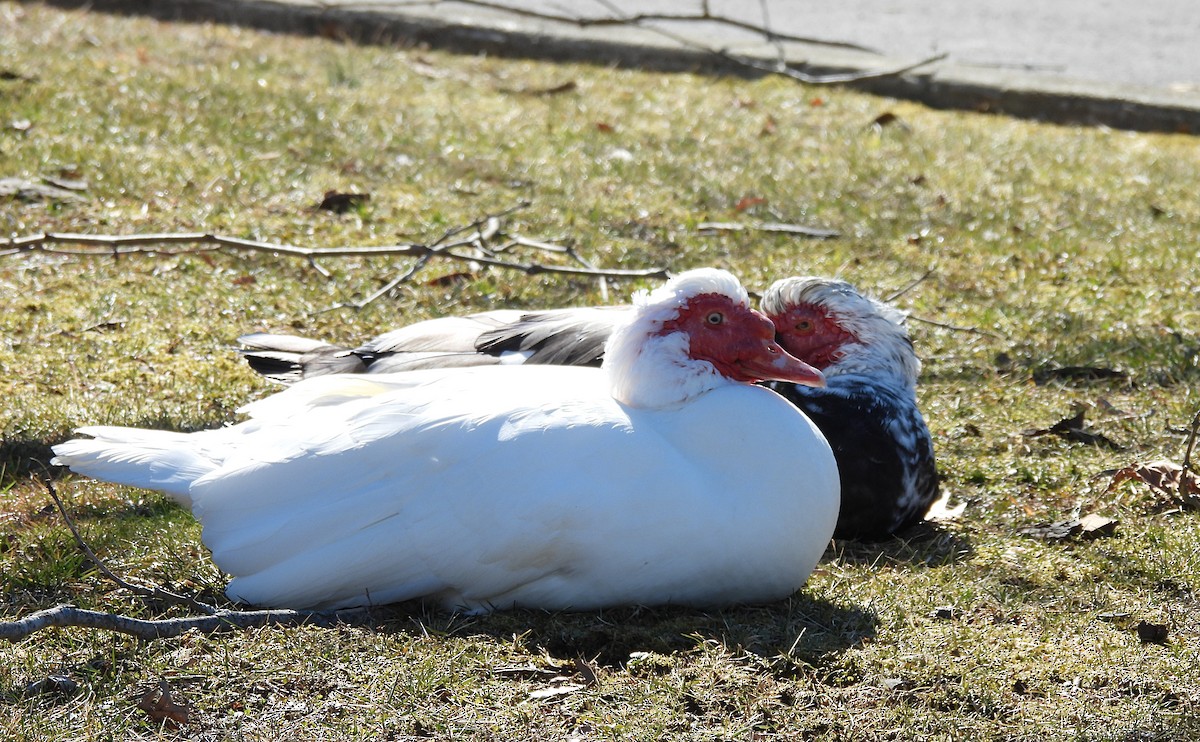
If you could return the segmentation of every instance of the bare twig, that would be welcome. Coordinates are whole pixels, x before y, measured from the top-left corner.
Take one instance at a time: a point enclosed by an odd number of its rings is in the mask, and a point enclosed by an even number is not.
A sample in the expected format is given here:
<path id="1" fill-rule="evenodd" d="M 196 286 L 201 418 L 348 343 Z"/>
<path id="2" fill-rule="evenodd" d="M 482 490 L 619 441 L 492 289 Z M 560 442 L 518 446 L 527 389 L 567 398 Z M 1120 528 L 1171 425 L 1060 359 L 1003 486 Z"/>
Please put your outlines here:
<path id="1" fill-rule="evenodd" d="M 56 627 L 73 627 L 97 629 L 130 635 L 147 640 L 172 637 L 193 630 L 206 634 L 272 625 L 279 626 L 297 626 L 306 625 L 329 626 L 346 623 L 362 616 L 369 609 L 363 608 L 338 611 L 304 611 L 282 610 L 245 611 L 219 610 L 212 615 L 150 620 L 138 619 L 118 614 L 84 609 L 64 604 L 34 613 L 17 620 L 0 622 L 0 639 L 16 642 L 44 629 Z"/>
<path id="2" fill-rule="evenodd" d="M 737 222 L 704 222 L 697 225 L 697 230 L 703 233 L 710 233 L 726 231 L 744 231 L 748 230 L 789 234 L 818 239 L 830 239 L 840 237 L 841 233 L 835 230 L 786 223 L 772 222 L 757 224 L 745 224 Z"/>
<path id="3" fill-rule="evenodd" d="M 909 319 L 915 321 L 953 331 L 970 333 L 998 339 L 1001 336 L 993 332 L 972 327 L 959 326 L 928 319 L 913 315 L 909 315 Z"/>
<path id="4" fill-rule="evenodd" d="M 1189 473 L 1191 469 L 1191 460 L 1197 437 L 1198 429 L 1200 429 L 1200 409 L 1198 409 L 1191 422 L 1189 434 L 1185 448 L 1185 452 L 1182 461 L 1177 494 L 1181 500 L 1187 502 L 1190 494 L 1183 491 L 1186 486 L 1190 490 L 1189 479 Z"/>
<path id="5" fill-rule="evenodd" d="M 78 546 L 104 576 L 119 586 L 144 597 L 159 600 L 163 600 L 197 610 L 209 615 L 220 614 L 220 609 L 187 596 L 180 595 L 157 587 L 148 588 L 131 583 L 114 574 L 84 540 L 58 494 L 48 474 L 43 471 L 42 482 L 51 496 Z"/>
<path id="6" fill-rule="evenodd" d="M 734 55 L 718 50 L 710 50 L 715 54 L 732 62 L 763 72 L 778 74 L 808 85 L 833 85 L 853 83 L 876 79 L 899 76 L 924 66 L 943 60 L 948 57 L 948 53 L 937 54 L 902 66 L 869 71 L 822 75 L 812 75 L 789 65 L 781 67 L 763 62 L 752 58 Z"/>
<path id="7" fill-rule="evenodd" d="M 891 303 L 911 290 L 923 282 L 935 273 L 935 268 L 930 267 L 922 275 L 914 279 L 904 286 L 894 291 L 882 299 L 886 303 Z"/>
<path id="8" fill-rule="evenodd" d="M 309 248 L 250 240 L 207 233 L 178 233 L 131 235 L 93 235 L 66 233 L 44 233 L 0 240 L 0 256 L 36 251 L 54 254 L 117 256 L 136 253 L 175 254 L 202 252 L 222 248 L 279 254 L 302 258 L 325 276 L 330 275 L 316 261 L 323 257 L 406 256 L 416 258 L 417 262 L 409 270 L 364 301 L 350 306 L 362 307 L 408 280 L 434 257 L 458 261 L 475 262 L 494 267 L 519 271 L 529 275 L 548 273 L 604 278 L 667 278 L 670 272 L 662 268 L 636 269 L 607 269 L 509 261 L 482 254 L 468 254 L 459 251 L 471 248 L 486 253 L 486 242 L 500 234 L 517 244 L 549 252 L 567 252 L 566 249 L 504 233 L 502 218 L 529 205 L 526 201 L 496 214 L 489 215 L 468 224 L 449 229 L 433 242 L 380 246 L 352 246 L 328 248 Z M 163 250 L 162 245 L 201 245 L 195 249 Z M 69 249 L 55 246 L 68 244 L 83 245 L 84 249 Z"/>
<path id="9" fill-rule="evenodd" d="M 407 282 L 425 266 L 433 255 L 424 255 L 414 262 L 407 271 L 359 302 L 341 303 L 334 305 L 331 309 L 348 307 L 361 310 L 383 296 L 389 293 L 402 284 Z"/>
<path id="10" fill-rule="evenodd" d="M 336 611 L 312 611 L 278 610 L 243 611 L 223 609 L 157 587 L 149 588 L 133 584 L 113 573 L 83 539 L 48 476 L 44 475 L 43 481 L 80 548 L 104 576 L 119 586 L 144 597 L 166 601 L 198 610 L 207 615 L 153 620 L 137 619 L 119 614 L 84 609 L 66 604 L 36 612 L 18 620 L 0 622 L 0 638 L 13 642 L 21 640 L 39 631 L 54 627 L 71 627 L 90 628 L 126 634 L 148 640 L 177 636 L 188 631 L 196 630 L 206 634 L 272 625 L 283 626 L 315 625 L 331 626 L 361 617 L 370 608 L 359 608 Z"/>

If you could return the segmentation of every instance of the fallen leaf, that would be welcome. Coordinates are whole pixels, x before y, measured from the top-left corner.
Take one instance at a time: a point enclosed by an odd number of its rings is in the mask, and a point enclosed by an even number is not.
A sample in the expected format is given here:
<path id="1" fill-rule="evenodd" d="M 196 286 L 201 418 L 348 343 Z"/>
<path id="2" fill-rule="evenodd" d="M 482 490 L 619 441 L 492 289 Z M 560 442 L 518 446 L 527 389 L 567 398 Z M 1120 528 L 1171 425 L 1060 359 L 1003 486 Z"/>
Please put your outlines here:
<path id="1" fill-rule="evenodd" d="M 778 126 L 777 120 L 772 115 L 767 115 L 764 121 L 764 123 L 760 131 L 760 136 L 766 136 L 773 135 L 777 132 Z"/>
<path id="2" fill-rule="evenodd" d="M 253 275 L 245 274 L 232 280 L 233 285 L 240 286 L 252 285 L 256 283 L 256 279 Z"/>
<path id="3" fill-rule="evenodd" d="M 754 206 L 767 203 L 766 198 L 747 196 L 740 199 L 735 206 L 735 210 L 741 212 L 746 210 Z"/>
<path id="4" fill-rule="evenodd" d="M 905 131 L 909 131 L 910 127 L 895 114 L 893 112 L 887 111 L 879 115 L 868 124 L 867 128 L 879 131 L 888 126 L 895 126 Z"/>
<path id="5" fill-rule="evenodd" d="M 1181 465 L 1168 460 L 1158 460 L 1144 463 L 1136 463 L 1113 472 L 1107 491 L 1111 491 L 1123 482 L 1130 481 L 1141 482 L 1160 495 L 1165 495 L 1173 503 L 1200 510 L 1200 476 L 1195 472 L 1190 470 L 1185 473 Z"/>
<path id="6" fill-rule="evenodd" d="M 1141 642 L 1146 643 L 1166 644 L 1169 636 L 1169 631 L 1167 625 L 1150 623 L 1145 621 L 1139 621 L 1136 627 L 1136 631 Z"/>
<path id="7" fill-rule="evenodd" d="M 543 700 L 559 696 L 572 694 L 584 689 L 585 685 L 575 684 L 564 684 L 558 686 L 541 689 L 533 691 L 528 695 L 528 700 Z"/>
<path id="8" fill-rule="evenodd" d="M 1080 519 L 1081 531 L 1082 538 L 1093 538 L 1110 535 L 1114 532 L 1119 521 L 1092 513 L 1087 515 Z"/>
<path id="9" fill-rule="evenodd" d="M 596 122 L 596 129 L 601 132 L 606 133 L 611 133 L 615 131 L 615 127 L 613 125 L 603 122 Z"/>
<path id="10" fill-rule="evenodd" d="M 345 193 L 334 191 L 327 191 L 322 201 L 317 205 L 316 209 L 333 211 L 337 213 L 343 213 L 360 207 L 370 200 L 370 194 L 354 193 Z"/>
<path id="11" fill-rule="evenodd" d="M 534 96 L 547 96 L 556 95 L 576 90 L 578 86 L 574 80 L 569 80 L 561 83 L 546 87 L 533 87 L 501 88 L 500 92 L 510 94 Z"/>
<path id="12" fill-rule="evenodd" d="M 577 673 L 582 679 L 585 686 L 590 687 L 598 684 L 598 675 L 595 666 L 590 662 L 582 657 L 576 657 L 574 661 L 574 667 Z"/>
<path id="13" fill-rule="evenodd" d="M 425 282 L 425 286 L 444 286 L 455 285 L 467 282 L 474 279 L 476 275 L 470 272 L 455 272 L 433 278 Z"/>
<path id="14" fill-rule="evenodd" d="M 1077 414 L 1061 420 L 1048 428 L 1024 430 L 1021 434 L 1027 437 L 1036 437 L 1046 435 L 1056 435 L 1071 441 L 1101 446 L 1116 450 L 1122 450 L 1124 447 L 1106 436 L 1092 431 L 1084 427 L 1086 409 L 1081 409 Z"/>
<path id="15" fill-rule="evenodd" d="M 1089 514 L 1082 517 L 1057 522 L 1039 524 L 1018 530 L 1018 534 L 1046 540 L 1063 540 L 1075 538 L 1082 540 L 1090 540 L 1113 535 L 1118 524 L 1117 520 L 1094 514 Z"/>
<path id="16" fill-rule="evenodd" d="M 150 719 L 157 723 L 165 723 L 176 727 L 188 723 L 191 708 L 185 702 L 181 704 L 174 700 L 170 686 L 165 680 L 160 680 L 158 686 L 147 691 L 142 697 L 138 704 L 138 708 L 146 712 Z"/>
<path id="17" fill-rule="evenodd" d="M 897 115 L 889 111 L 890 112 L 885 112 L 877 116 L 872 122 L 873 125 L 881 127 L 889 125 L 899 120 Z"/>
<path id="18" fill-rule="evenodd" d="M 1087 366 L 1067 366 L 1065 367 L 1052 367 L 1039 370 L 1033 373 L 1032 377 L 1035 383 L 1040 386 L 1052 380 L 1095 381 L 1110 379 L 1128 380 L 1128 374 L 1111 368 Z"/>
<path id="19" fill-rule="evenodd" d="M 809 105 L 813 107 L 819 107 L 825 105 L 825 100 L 819 97 L 815 97 L 809 100 Z"/>

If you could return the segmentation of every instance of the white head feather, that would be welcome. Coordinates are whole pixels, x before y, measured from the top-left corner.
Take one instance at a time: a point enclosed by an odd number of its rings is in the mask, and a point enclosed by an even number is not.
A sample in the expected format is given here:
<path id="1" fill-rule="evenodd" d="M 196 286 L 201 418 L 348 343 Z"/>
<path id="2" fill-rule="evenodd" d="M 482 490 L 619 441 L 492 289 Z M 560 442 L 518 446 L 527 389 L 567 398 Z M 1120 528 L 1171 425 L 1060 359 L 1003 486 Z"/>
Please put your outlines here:
<path id="1" fill-rule="evenodd" d="M 634 312 L 630 322 L 616 329 L 606 344 L 603 367 L 608 377 L 613 396 L 618 401 L 629 406 L 647 408 L 668 408 L 677 406 L 719 386 L 736 383 L 719 374 L 710 362 L 693 359 L 689 354 L 689 338 L 682 332 L 658 335 L 664 324 L 675 318 L 692 298 L 705 294 L 720 294 L 743 306 L 749 307 L 749 296 L 736 277 L 724 270 L 707 268 L 683 272 L 652 292 L 640 291 L 633 295 Z"/>
<path id="2" fill-rule="evenodd" d="M 829 380 L 840 374 L 891 375 L 906 387 L 914 391 L 921 366 L 905 327 L 906 315 L 891 305 L 861 294 L 849 283 L 834 279 L 810 276 L 797 276 L 777 281 L 768 288 L 760 303 L 762 311 L 773 316 L 801 304 L 817 305 L 825 309 L 841 327 L 858 338 L 858 343 L 849 343 L 841 348 L 841 356 L 834 364 L 822 370 Z"/>

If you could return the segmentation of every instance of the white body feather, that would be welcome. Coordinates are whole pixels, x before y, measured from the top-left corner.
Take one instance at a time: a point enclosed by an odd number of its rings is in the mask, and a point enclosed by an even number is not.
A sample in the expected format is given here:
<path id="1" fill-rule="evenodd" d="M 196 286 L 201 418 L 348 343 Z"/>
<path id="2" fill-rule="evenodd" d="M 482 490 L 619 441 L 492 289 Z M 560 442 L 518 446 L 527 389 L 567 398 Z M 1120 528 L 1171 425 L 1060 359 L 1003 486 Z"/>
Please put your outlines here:
<path id="1" fill-rule="evenodd" d="M 618 604 L 721 604 L 778 600 L 800 588 L 823 552 L 837 518 L 838 475 L 827 443 L 807 419 L 772 391 L 743 385 L 722 386 L 679 410 L 643 410 L 614 403 L 601 373 L 593 368 L 525 367 L 316 378 L 246 407 L 251 420 L 231 427 L 192 434 L 96 427 L 80 431 L 97 437 L 57 446 L 58 461 L 97 478 L 166 491 L 194 510 L 217 565 L 233 576 L 228 595 L 256 606 L 337 607 L 427 597 L 456 610 L 482 610 L 520 605 L 552 609 L 585 609 Z M 546 407 L 547 394 L 564 387 L 571 389 L 571 405 Z"/>
<path id="2" fill-rule="evenodd" d="M 693 294 L 720 292 L 745 305 L 745 293 L 732 277 L 719 271 L 694 271 L 637 300 L 637 319 L 609 341 L 604 369 L 497 366 L 365 375 L 339 374 L 311 378 L 243 409 L 250 419 L 235 426 L 189 434 L 94 426 L 79 431 L 94 437 L 55 446 L 56 462 L 99 479 L 163 491 L 194 511 L 217 566 L 230 574 L 229 597 L 255 605 L 326 608 L 429 598 L 451 609 L 473 611 L 522 606 L 550 609 L 586 609 L 622 604 L 724 604 L 786 598 L 803 584 L 827 545 L 838 515 L 839 478 L 830 446 L 808 418 L 776 393 L 717 376 L 708 362 L 679 358 L 678 343 L 658 331 Z"/>

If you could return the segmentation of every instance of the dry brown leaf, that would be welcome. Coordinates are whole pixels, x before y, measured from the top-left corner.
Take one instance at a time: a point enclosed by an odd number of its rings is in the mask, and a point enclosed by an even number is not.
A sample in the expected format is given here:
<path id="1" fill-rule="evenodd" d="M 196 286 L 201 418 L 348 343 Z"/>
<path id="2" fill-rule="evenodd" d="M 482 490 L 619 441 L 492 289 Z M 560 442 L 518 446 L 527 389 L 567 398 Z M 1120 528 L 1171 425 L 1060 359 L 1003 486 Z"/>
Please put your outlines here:
<path id="1" fill-rule="evenodd" d="M 1112 535 L 1118 524 L 1117 520 L 1094 514 L 1089 514 L 1082 517 L 1051 523 L 1044 523 L 1024 528 L 1018 530 L 1018 534 L 1046 540 L 1063 540 L 1075 538 L 1082 540 L 1089 540 Z"/>
<path id="2" fill-rule="evenodd" d="M 1147 643 L 1166 644 L 1169 637 L 1169 630 L 1167 625 L 1150 623 L 1143 620 L 1137 624 L 1136 629 L 1139 639 L 1143 643 Z"/>
<path id="3" fill-rule="evenodd" d="M 1123 446 L 1104 435 L 1093 431 L 1085 427 L 1086 408 L 1080 410 L 1077 414 L 1061 420 L 1048 428 L 1024 430 L 1021 435 L 1028 437 L 1036 437 L 1046 435 L 1055 435 L 1071 441 L 1093 445 L 1101 446 L 1115 450 L 1122 450 Z"/>
<path id="4" fill-rule="evenodd" d="M 1130 481 L 1140 482 L 1148 486 L 1153 491 L 1168 498 L 1172 501 L 1191 508 L 1200 508 L 1200 478 L 1195 471 L 1186 471 L 1186 477 L 1182 466 L 1168 460 L 1159 460 L 1150 462 L 1139 462 L 1113 472 L 1107 491 L 1111 491 L 1123 482 Z"/>
<path id="5" fill-rule="evenodd" d="M 583 681 L 586 687 L 590 687 L 596 685 L 599 681 L 596 667 L 590 662 L 582 657 L 576 657 L 574 661 L 574 665 L 576 672 Z"/>
<path id="6" fill-rule="evenodd" d="M 767 203 L 766 199 L 761 197 L 747 196 L 739 200 L 735 206 L 735 210 L 741 212 L 746 210 L 754 206 Z"/>
<path id="7" fill-rule="evenodd" d="M 138 708 L 146 712 L 149 718 L 156 723 L 164 723 L 176 727 L 186 724 L 189 719 L 190 709 L 186 702 L 180 703 L 174 699 L 169 684 L 164 680 L 160 680 L 158 686 L 147 691 L 141 698 L 138 704 Z"/>
<path id="8" fill-rule="evenodd" d="M 337 213 L 343 213 L 358 208 L 370 200 L 370 195 L 361 193 L 344 193 L 330 190 L 325 193 L 322 201 L 317 205 L 316 209 L 333 211 Z"/>

